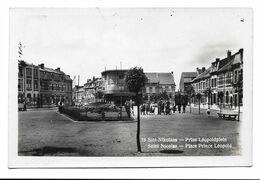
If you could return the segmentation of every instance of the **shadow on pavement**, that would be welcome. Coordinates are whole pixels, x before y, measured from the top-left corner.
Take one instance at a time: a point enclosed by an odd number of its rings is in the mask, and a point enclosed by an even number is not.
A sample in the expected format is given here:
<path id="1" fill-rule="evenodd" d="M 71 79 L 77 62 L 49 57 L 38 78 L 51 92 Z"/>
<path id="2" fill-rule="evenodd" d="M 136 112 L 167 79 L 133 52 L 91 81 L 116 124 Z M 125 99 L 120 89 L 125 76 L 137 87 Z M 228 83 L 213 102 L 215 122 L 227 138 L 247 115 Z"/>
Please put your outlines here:
<path id="1" fill-rule="evenodd" d="M 173 154 L 179 154 L 184 152 L 185 151 L 177 150 L 162 150 L 158 152 L 162 153 Z"/>
<path id="2" fill-rule="evenodd" d="M 24 155 L 29 154 L 33 156 L 38 156 L 53 155 L 59 153 L 76 153 L 77 151 L 77 149 L 76 148 L 60 147 L 45 146 L 45 147 L 33 149 L 32 150 L 19 152 L 19 153 Z"/>

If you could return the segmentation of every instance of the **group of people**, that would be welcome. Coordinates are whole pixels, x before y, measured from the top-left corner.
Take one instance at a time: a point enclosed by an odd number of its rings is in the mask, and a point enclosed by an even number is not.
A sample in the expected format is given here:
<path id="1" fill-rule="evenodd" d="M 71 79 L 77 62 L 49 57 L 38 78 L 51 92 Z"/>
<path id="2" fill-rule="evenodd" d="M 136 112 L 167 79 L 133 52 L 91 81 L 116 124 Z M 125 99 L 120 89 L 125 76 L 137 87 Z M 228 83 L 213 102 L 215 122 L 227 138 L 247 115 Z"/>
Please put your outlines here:
<path id="1" fill-rule="evenodd" d="M 152 114 L 165 115 L 169 115 L 176 112 L 176 111 L 180 113 L 185 113 L 186 111 L 186 109 L 187 103 L 175 103 L 171 102 L 168 100 L 162 100 L 162 99 L 157 102 L 152 103 L 149 101 L 140 105 L 140 109 L 141 115 L 148 115 Z M 134 115 L 134 109 L 133 111 L 134 102 L 131 100 L 127 100 L 124 105 L 129 118 L 130 118 L 131 114 Z"/>
<path id="2" fill-rule="evenodd" d="M 180 114 L 182 110 L 183 114 L 184 113 L 186 112 L 186 108 L 187 104 L 183 103 L 183 104 L 180 103 L 176 104 L 172 103 L 168 100 L 166 101 L 160 100 L 160 101 L 156 103 L 152 103 L 148 102 L 149 103 L 144 103 L 142 104 L 140 110 L 141 108 L 141 114 L 144 115 L 155 114 L 155 110 L 157 109 L 157 114 L 160 115 L 170 115 L 171 113 L 175 113 L 177 110 Z"/>

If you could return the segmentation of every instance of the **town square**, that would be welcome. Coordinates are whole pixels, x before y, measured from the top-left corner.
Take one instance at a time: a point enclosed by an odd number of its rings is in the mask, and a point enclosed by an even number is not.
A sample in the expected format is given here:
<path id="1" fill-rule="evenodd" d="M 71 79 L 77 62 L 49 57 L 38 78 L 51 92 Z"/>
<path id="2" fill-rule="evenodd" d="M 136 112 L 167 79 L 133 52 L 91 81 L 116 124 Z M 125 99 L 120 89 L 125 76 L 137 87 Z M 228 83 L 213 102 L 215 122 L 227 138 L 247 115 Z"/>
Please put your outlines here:
<path id="1" fill-rule="evenodd" d="M 244 114 L 244 63 L 248 61 L 246 39 L 240 32 L 246 29 L 244 25 L 246 12 L 243 12 L 234 18 L 230 11 L 213 11 L 199 10 L 162 8 L 156 9 L 97 9 L 48 11 L 43 9 L 38 12 L 17 11 L 12 17 L 16 22 L 13 29 L 15 36 L 13 49 L 17 75 L 16 79 L 18 87 L 17 92 L 18 129 L 18 156 L 25 156 L 241 156 L 241 127 L 246 121 Z M 210 32 L 205 26 L 205 22 L 212 28 Z M 65 16 L 67 21 L 62 21 Z"/>

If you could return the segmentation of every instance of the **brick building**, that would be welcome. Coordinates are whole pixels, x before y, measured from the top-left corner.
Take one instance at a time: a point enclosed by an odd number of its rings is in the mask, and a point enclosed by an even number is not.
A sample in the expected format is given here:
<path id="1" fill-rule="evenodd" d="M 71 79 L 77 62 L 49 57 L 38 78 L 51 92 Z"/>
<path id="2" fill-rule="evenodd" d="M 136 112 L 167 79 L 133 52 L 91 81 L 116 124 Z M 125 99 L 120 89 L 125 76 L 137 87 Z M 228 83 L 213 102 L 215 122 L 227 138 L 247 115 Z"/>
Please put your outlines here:
<path id="1" fill-rule="evenodd" d="M 200 93 L 202 96 L 201 102 L 205 104 L 209 104 L 212 106 L 222 106 L 232 108 L 237 108 L 238 104 L 242 105 L 242 94 L 240 95 L 238 94 L 238 90 L 236 86 L 240 75 L 241 78 L 243 74 L 243 49 L 240 49 L 239 51 L 233 54 L 228 50 L 226 58 L 222 59 L 217 58 L 214 62 L 212 62 L 210 67 L 204 70 L 195 78 L 191 82 L 191 84 L 194 88 L 196 94 Z M 206 94 L 207 90 L 210 90 L 210 93 Z M 244 79 L 239 79 L 242 81 Z"/>
<path id="2" fill-rule="evenodd" d="M 55 69 L 44 67 L 44 64 L 36 65 L 30 64 L 23 61 L 19 61 L 18 68 L 19 66 L 18 81 L 18 102 L 26 102 L 28 106 L 33 106 L 42 107 L 52 105 L 57 105 L 61 102 L 66 105 L 71 104 L 72 100 L 72 80 L 69 75 L 67 75 L 63 72 L 59 68 Z"/>
<path id="3" fill-rule="evenodd" d="M 148 101 L 152 100 L 152 101 L 156 99 L 155 97 L 164 92 L 166 92 L 167 95 L 170 100 L 172 101 L 174 100 L 175 90 L 176 85 L 175 84 L 173 73 L 145 73 L 148 79 L 148 81 L 145 85 L 145 87 L 143 91 L 143 94 Z"/>

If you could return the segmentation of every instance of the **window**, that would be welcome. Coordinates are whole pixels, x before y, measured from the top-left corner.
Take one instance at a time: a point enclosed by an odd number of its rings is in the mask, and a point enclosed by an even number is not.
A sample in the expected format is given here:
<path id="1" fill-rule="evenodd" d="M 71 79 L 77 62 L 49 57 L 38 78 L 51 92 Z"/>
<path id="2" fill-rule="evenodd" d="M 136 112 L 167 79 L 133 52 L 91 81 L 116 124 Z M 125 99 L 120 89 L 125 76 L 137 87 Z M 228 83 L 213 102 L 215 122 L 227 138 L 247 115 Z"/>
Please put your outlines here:
<path id="1" fill-rule="evenodd" d="M 152 93 L 153 89 L 153 87 L 149 87 L 149 92 Z"/>
<path id="2" fill-rule="evenodd" d="M 23 91 L 23 79 L 19 79 L 18 82 L 18 89 L 19 91 Z"/>
<path id="3" fill-rule="evenodd" d="M 38 69 L 33 69 L 33 71 L 34 75 L 33 73 L 34 77 L 36 77 L 37 79 L 38 75 Z"/>
<path id="4" fill-rule="evenodd" d="M 32 80 L 31 79 L 27 79 L 26 83 L 27 87 L 27 89 L 31 89 L 32 87 Z"/>
<path id="5" fill-rule="evenodd" d="M 237 71 L 235 71 L 234 78 L 234 83 L 237 83 L 238 75 Z"/>
<path id="6" fill-rule="evenodd" d="M 34 89 L 37 90 L 38 90 L 38 80 L 34 80 Z"/>
<path id="7" fill-rule="evenodd" d="M 32 69 L 30 68 L 26 68 L 26 76 L 32 76 Z"/>
<path id="8" fill-rule="evenodd" d="M 155 87 L 153 87 L 153 91 L 151 92 L 155 93 Z"/>
<path id="9" fill-rule="evenodd" d="M 149 93 L 149 87 L 146 87 L 146 93 Z"/>
<path id="10" fill-rule="evenodd" d="M 219 74 L 218 81 L 219 86 L 222 86 L 224 83 L 224 75 L 222 73 L 220 76 Z"/>
<path id="11" fill-rule="evenodd" d="M 19 67 L 19 72 L 18 73 L 19 77 L 23 77 L 23 68 L 21 67 Z"/>

